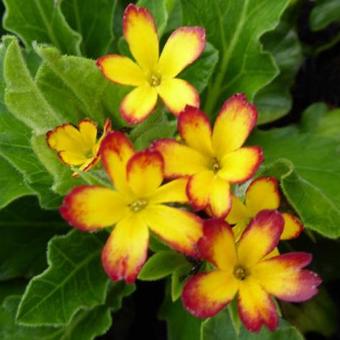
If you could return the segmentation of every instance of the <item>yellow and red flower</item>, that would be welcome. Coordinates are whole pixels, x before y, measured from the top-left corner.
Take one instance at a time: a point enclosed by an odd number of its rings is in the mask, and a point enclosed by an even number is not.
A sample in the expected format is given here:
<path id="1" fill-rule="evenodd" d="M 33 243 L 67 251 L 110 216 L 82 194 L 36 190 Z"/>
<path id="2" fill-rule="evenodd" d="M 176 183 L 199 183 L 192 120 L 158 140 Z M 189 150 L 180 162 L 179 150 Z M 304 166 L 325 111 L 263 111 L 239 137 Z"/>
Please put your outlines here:
<path id="1" fill-rule="evenodd" d="M 190 278 L 185 284 L 182 297 L 183 302 L 187 310 L 197 317 L 204 318 L 214 316 L 222 309 L 237 295 L 239 315 L 246 328 L 250 331 L 259 331 L 262 325 L 266 325 L 270 330 L 274 330 L 278 324 L 278 317 L 275 305 L 272 299 L 272 295 L 284 301 L 298 302 L 305 301 L 317 294 L 321 280 L 314 272 L 304 269 L 311 261 L 311 255 L 303 252 L 294 252 L 270 258 L 265 257 L 276 248 L 283 230 L 284 220 L 279 212 L 266 210 L 259 213 L 252 221 L 243 233 L 239 242 L 236 244 L 231 227 L 221 219 L 206 221 L 204 227 L 204 234 L 199 243 L 199 247 L 202 257 L 214 265 L 215 269 L 207 273 L 200 273 Z"/>
<path id="2" fill-rule="evenodd" d="M 74 189 L 65 198 L 60 210 L 62 216 L 72 225 L 80 230 L 90 232 L 104 227 L 115 226 L 102 252 L 102 263 L 108 275 L 114 280 L 124 279 L 129 283 L 134 282 L 146 258 L 149 238 L 149 228 L 172 248 L 191 256 L 197 255 L 197 241 L 202 235 L 202 222 L 196 215 L 184 210 L 168 206 L 165 204 L 177 202 L 182 203 L 188 202 L 185 190 L 187 179 L 178 179 L 162 185 L 163 179 L 163 160 L 160 152 L 147 150 L 140 152 L 135 152 L 130 140 L 122 133 L 114 131 L 107 136 L 101 146 L 101 156 L 104 167 L 116 190 L 107 187 L 93 186 L 81 186 Z"/>
<path id="3" fill-rule="evenodd" d="M 272 177 L 260 177 L 252 182 L 247 189 L 245 196 L 245 201 L 243 202 L 236 196 L 232 196 L 232 206 L 231 210 L 225 219 L 229 224 L 234 225 L 233 231 L 237 240 L 238 240 L 240 236 L 252 218 L 256 216 L 256 214 L 262 210 L 277 210 L 280 205 L 280 195 L 278 182 L 276 178 Z M 286 240 L 298 237 L 303 230 L 303 225 L 297 217 L 289 213 L 285 212 L 281 213 L 284 220 L 284 229 L 281 235 L 281 240 Z"/>
<path id="4" fill-rule="evenodd" d="M 85 172 L 89 170 L 97 164 L 100 159 L 99 151 L 101 143 L 111 129 L 111 123 L 109 119 L 105 120 L 102 136 L 97 140 L 97 125 L 89 119 L 83 119 L 78 123 L 78 128 L 69 123 L 61 125 L 52 130 L 47 132 L 46 136 L 49 147 L 57 152 L 61 160 L 66 164 L 78 168 L 74 175 L 78 175 L 78 171 Z"/>
<path id="5" fill-rule="evenodd" d="M 205 32 L 203 28 L 197 27 L 181 27 L 172 33 L 159 56 L 159 42 L 156 27 L 152 16 L 147 9 L 139 7 L 130 3 L 125 10 L 123 20 L 123 33 L 135 62 L 124 56 L 112 54 L 101 57 L 97 60 L 97 64 L 104 76 L 114 82 L 124 85 L 136 86 L 123 100 L 120 106 L 122 117 L 128 122 L 134 124 L 142 121 L 150 114 L 156 105 L 158 94 L 172 113 L 177 115 L 184 109 L 186 105 L 199 106 L 199 95 L 195 88 L 187 82 L 176 77 L 184 68 L 196 60 L 204 50 L 205 44 Z"/>
<path id="6" fill-rule="evenodd" d="M 256 146 L 248 147 L 241 147 L 256 124 L 257 114 L 255 107 L 248 103 L 244 95 L 238 93 L 225 102 L 217 118 L 213 130 L 207 116 L 197 108 L 187 107 L 180 115 L 178 119 L 178 128 L 183 144 L 170 139 L 158 140 L 153 147 L 162 153 L 165 163 L 165 176 L 169 178 L 188 176 L 187 193 L 193 207 L 198 210 L 207 209 L 216 217 L 225 217 L 231 208 L 231 202 L 230 183 L 242 183 L 253 176 L 263 159 L 262 149 Z"/>

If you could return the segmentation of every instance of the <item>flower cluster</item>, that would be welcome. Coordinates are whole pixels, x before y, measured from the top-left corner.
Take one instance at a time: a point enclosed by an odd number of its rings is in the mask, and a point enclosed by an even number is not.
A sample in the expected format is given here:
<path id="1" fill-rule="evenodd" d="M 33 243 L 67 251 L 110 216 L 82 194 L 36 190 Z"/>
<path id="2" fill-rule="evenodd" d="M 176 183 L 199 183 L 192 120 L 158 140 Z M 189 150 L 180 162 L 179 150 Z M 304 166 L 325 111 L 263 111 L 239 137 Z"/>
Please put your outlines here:
<path id="1" fill-rule="evenodd" d="M 298 218 L 287 212 L 279 212 L 280 198 L 278 181 L 272 177 L 261 177 L 253 180 L 242 198 L 236 196 L 234 188 L 239 184 L 247 182 L 253 178 L 263 160 L 262 148 L 243 145 L 257 122 L 257 109 L 241 94 L 237 94 L 225 101 L 212 127 L 207 115 L 200 110 L 198 93 L 190 84 L 175 77 L 200 55 L 205 45 L 204 29 L 197 27 L 182 27 L 172 33 L 159 56 L 159 43 L 153 18 L 147 10 L 131 4 L 125 10 L 123 22 L 124 35 L 135 61 L 119 55 L 103 56 L 97 62 L 98 67 L 107 78 L 118 83 L 137 87 L 123 99 L 120 108 L 121 114 L 130 123 L 140 122 L 148 116 L 155 106 L 159 94 L 168 109 L 178 117 L 178 130 L 180 139 L 157 139 L 145 151 L 136 151 L 128 137 L 120 131 L 112 131 L 109 122 L 105 123 L 102 136 L 98 139 L 96 123 L 83 119 L 77 128 L 69 124 L 62 125 L 47 133 L 48 145 L 57 152 L 64 163 L 77 168 L 77 172 L 89 170 L 100 161 L 113 186 L 84 185 L 75 188 L 66 196 L 59 212 L 69 224 L 83 231 L 91 232 L 108 227 L 113 228 L 102 252 L 103 267 L 112 280 L 125 280 L 128 284 L 135 281 L 146 259 L 150 232 L 173 249 L 191 257 L 210 263 L 208 272 L 201 272 L 188 279 L 184 286 L 182 298 L 184 305 L 192 314 L 203 318 L 213 316 L 237 296 L 240 318 L 249 331 L 258 331 L 264 324 L 273 331 L 278 323 L 278 316 L 272 296 L 285 301 L 304 301 L 315 295 L 322 280 L 314 273 L 303 268 L 311 262 L 310 254 L 296 252 L 280 255 L 277 248 L 279 241 L 297 237 L 304 229 Z"/>

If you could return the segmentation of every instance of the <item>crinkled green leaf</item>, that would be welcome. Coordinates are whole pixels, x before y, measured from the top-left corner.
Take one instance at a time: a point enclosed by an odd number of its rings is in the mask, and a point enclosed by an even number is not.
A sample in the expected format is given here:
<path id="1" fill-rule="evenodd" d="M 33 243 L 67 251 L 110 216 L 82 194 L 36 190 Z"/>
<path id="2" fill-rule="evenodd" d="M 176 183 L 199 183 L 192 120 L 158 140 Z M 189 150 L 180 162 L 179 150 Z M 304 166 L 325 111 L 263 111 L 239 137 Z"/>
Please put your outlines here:
<path id="1" fill-rule="evenodd" d="M 273 81 L 258 92 L 255 98 L 255 103 L 259 112 L 258 123 L 259 124 L 267 123 L 275 120 L 285 115 L 290 111 L 292 104 L 292 99 L 290 90 L 297 72 L 301 64 L 303 59 L 301 47 L 297 34 L 288 22 L 282 21 L 278 27 L 272 32 L 267 33 L 262 40 L 265 50 L 270 51 L 275 59 L 277 66 L 279 67 L 280 73 Z"/>
<path id="2" fill-rule="evenodd" d="M 4 76 L 6 85 L 5 96 L 5 104 L 14 116 L 37 133 L 43 133 L 59 124 L 63 123 L 63 119 L 49 104 L 34 81 L 27 67 L 17 40 L 13 40 L 7 48 L 4 60 Z"/>
<path id="3" fill-rule="evenodd" d="M 61 8 L 69 25 L 82 36 L 81 47 L 82 54 L 92 58 L 96 58 L 107 53 L 113 40 L 113 22 L 114 8 L 119 0 L 61 0 Z"/>
<path id="4" fill-rule="evenodd" d="M 48 251 L 48 269 L 31 280 L 24 294 L 18 310 L 17 317 L 18 322 L 23 325 L 38 326 L 46 325 L 51 326 L 59 326 L 67 324 L 80 309 L 92 308 L 105 302 L 109 282 L 101 266 L 100 255 L 103 244 L 103 239 L 102 235 L 82 233 L 77 231 L 73 231 L 65 236 L 56 236 L 49 242 Z"/>
<path id="5" fill-rule="evenodd" d="M 27 282 L 26 280 L 20 279 L 15 279 L 6 281 L 0 283 L 0 305 L 2 305 L 4 301 L 8 296 L 15 295 L 20 295 L 24 292 Z"/>
<path id="6" fill-rule="evenodd" d="M 333 22 L 340 22 L 340 2 L 337 0 L 317 0 L 315 6 L 311 12 L 309 20 L 310 24 L 312 30 L 317 31 L 323 29 Z"/>
<path id="7" fill-rule="evenodd" d="M 280 325 L 276 331 L 272 332 L 263 327 L 259 333 L 251 333 L 246 330 L 243 326 L 241 326 L 239 334 L 235 332 L 230 316 L 226 309 L 215 316 L 202 322 L 201 340 L 271 340 L 287 339 L 292 340 L 303 340 L 304 338 L 300 332 L 295 328 L 287 322 L 283 320 L 280 321 Z"/>
<path id="8" fill-rule="evenodd" d="M 15 201 L 0 211 L 0 231 L 1 235 L 0 242 L 0 281 L 7 280 L 18 277 L 30 277 L 44 270 L 47 265 L 46 260 L 47 242 L 56 234 L 60 234 L 65 232 L 67 225 L 60 219 L 58 212 L 45 211 L 40 209 L 38 203 L 34 197 L 30 196 Z"/>
<path id="9" fill-rule="evenodd" d="M 278 0 L 274 1 L 260 0 L 241 0 L 237 1 L 231 0 L 186 0 L 182 2 L 184 17 L 182 22 L 186 25 L 199 25 L 205 27 L 208 41 L 219 51 L 220 60 L 215 70 L 214 76 L 206 95 L 205 111 L 211 115 L 221 102 L 236 92 L 245 92 L 249 100 L 253 100 L 255 94 L 272 80 L 278 73 L 278 69 L 271 54 L 262 50 L 260 39 L 263 34 L 275 28 L 279 21 L 281 15 L 288 4 L 290 0 Z"/>
<path id="10" fill-rule="evenodd" d="M 138 276 L 140 280 L 148 281 L 152 281 L 161 279 L 169 275 L 174 272 L 177 268 L 187 264 L 187 260 L 183 255 L 173 251 L 169 250 L 170 251 L 161 251 L 156 253 L 147 260 Z"/>
<path id="11" fill-rule="evenodd" d="M 6 10 L 2 25 L 9 31 L 17 34 L 24 42 L 27 47 L 31 47 L 32 42 L 36 41 L 40 43 L 50 43 L 64 53 L 79 55 L 80 53 L 80 45 L 81 37 L 77 32 L 73 31 L 66 21 L 60 9 L 60 1 L 48 0 L 27 0 L 23 1 L 17 0 L 4 0 Z"/>
<path id="12" fill-rule="evenodd" d="M 0 338 L 4 340 L 39 340 L 72 340 L 76 339 L 87 340 L 91 340 L 103 334 L 108 330 L 112 323 L 110 309 L 104 305 L 97 306 L 92 309 L 79 311 L 73 318 L 67 326 L 57 328 L 53 327 L 31 327 L 19 325 L 15 323 L 15 316 L 20 300 L 20 296 L 9 296 L 4 302 L 0 309 Z"/>
<path id="13" fill-rule="evenodd" d="M 265 159 L 265 170 L 263 174 L 275 176 L 280 179 L 281 188 L 289 202 L 301 218 L 306 228 L 316 231 L 325 236 L 335 238 L 340 236 L 340 193 L 339 189 L 340 177 L 340 143 L 332 138 L 301 132 L 295 126 L 267 131 L 259 131 L 253 135 L 252 143 L 263 146 Z"/>
<path id="14" fill-rule="evenodd" d="M 0 170 L 1 168 L 0 177 L 0 208 L 4 207 L 17 198 L 28 195 L 33 194 L 33 190 L 25 183 L 23 178 L 21 174 L 5 159 L 0 155 Z"/>

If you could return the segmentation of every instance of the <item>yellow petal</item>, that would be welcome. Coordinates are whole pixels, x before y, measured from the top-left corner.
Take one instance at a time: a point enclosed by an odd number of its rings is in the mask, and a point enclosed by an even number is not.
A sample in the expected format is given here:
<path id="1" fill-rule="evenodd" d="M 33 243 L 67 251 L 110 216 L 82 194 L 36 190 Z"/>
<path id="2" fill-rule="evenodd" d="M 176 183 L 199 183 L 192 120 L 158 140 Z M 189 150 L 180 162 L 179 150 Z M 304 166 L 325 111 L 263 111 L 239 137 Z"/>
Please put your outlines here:
<path id="1" fill-rule="evenodd" d="M 240 240 L 241 236 L 246 228 L 249 222 L 249 220 L 244 220 L 239 222 L 238 222 L 232 229 L 234 236 L 235 240 L 238 242 Z"/>
<path id="2" fill-rule="evenodd" d="M 228 99 L 224 104 L 217 118 L 214 126 L 212 139 L 214 148 L 220 160 L 229 152 L 239 149 L 243 144 L 256 123 L 257 117 L 257 113 L 254 106 L 247 102 L 245 96 L 241 94 L 237 94 Z"/>
<path id="3" fill-rule="evenodd" d="M 319 277 L 314 273 L 308 270 L 303 270 L 303 268 L 309 264 L 312 258 L 311 254 L 300 252 L 293 252 L 274 257 L 261 262 L 255 266 L 252 272 L 254 277 L 262 286 L 267 292 L 278 297 L 282 300 L 296 302 L 305 301 L 309 299 L 318 292 L 317 288 L 321 281 Z"/>
<path id="4" fill-rule="evenodd" d="M 124 85 L 139 86 L 146 82 L 146 77 L 140 67 L 130 59 L 128 57 L 112 54 L 101 57 L 97 61 L 97 65 L 105 77 L 114 82 Z"/>
<path id="5" fill-rule="evenodd" d="M 131 124 L 135 124 L 140 122 L 146 119 L 148 115 L 152 112 L 157 102 L 157 93 L 155 89 L 148 84 L 144 85 L 136 88 L 126 95 L 121 103 L 120 108 L 120 112 L 122 116 L 127 122 Z"/>
<path id="6" fill-rule="evenodd" d="M 232 195 L 232 205 L 231 209 L 226 218 L 226 221 L 231 224 L 236 224 L 242 221 L 249 219 L 249 215 L 246 207 L 239 198 L 234 195 Z"/>
<path id="7" fill-rule="evenodd" d="M 278 317 L 274 303 L 268 294 L 254 279 L 249 278 L 242 281 L 240 281 L 238 304 L 239 315 L 243 323 L 248 330 L 255 333 L 261 329 L 262 325 L 266 325 L 272 331 L 278 326 Z"/>
<path id="8" fill-rule="evenodd" d="M 161 155 L 158 151 L 153 151 L 147 150 L 145 151 L 137 152 L 132 156 L 128 162 L 127 167 L 127 175 L 128 183 L 131 189 L 135 194 L 139 198 L 146 198 L 153 194 L 156 190 L 161 184 L 163 180 L 163 159 Z"/>
<path id="9" fill-rule="evenodd" d="M 188 182 L 187 193 L 191 204 L 195 210 L 202 210 L 206 208 L 209 203 L 210 189 L 213 183 L 214 178 L 214 174 L 211 170 L 206 170 L 191 176 Z"/>
<path id="10" fill-rule="evenodd" d="M 184 145 L 179 143 L 172 139 L 162 139 L 154 143 L 153 147 L 161 153 L 163 157 L 164 161 L 164 166 L 165 176 L 171 178 L 191 175 L 207 170 L 209 166 L 210 160 L 209 158 L 201 154 L 195 150 Z"/>
<path id="11" fill-rule="evenodd" d="M 186 188 L 188 180 L 187 178 L 178 178 L 180 179 L 173 180 L 163 185 L 156 189 L 156 190 L 150 198 L 150 203 L 171 203 L 173 202 L 184 203 L 188 202 L 188 198 L 186 192 Z"/>
<path id="12" fill-rule="evenodd" d="M 282 213 L 282 217 L 284 218 L 284 229 L 282 234 L 281 235 L 281 240 L 286 240 L 296 238 L 300 235 L 304 228 L 302 222 L 295 216 L 291 214 L 287 213 Z"/>
<path id="13" fill-rule="evenodd" d="M 180 134 L 182 138 L 189 147 L 193 148 L 199 152 L 207 155 L 208 156 L 213 157 L 213 153 L 211 141 L 211 128 L 209 120 L 207 116 L 201 111 L 197 108 L 189 106 L 187 106 L 183 112 L 179 115 L 178 120 L 178 129 Z"/>
<path id="14" fill-rule="evenodd" d="M 176 116 L 185 109 L 186 105 L 189 105 L 195 107 L 199 107 L 200 103 L 199 95 L 196 89 L 190 84 L 184 80 L 175 78 L 171 79 L 166 79 L 162 80 L 160 85 L 157 88 L 158 93 L 163 100 L 168 109 Z"/>
<path id="15" fill-rule="evenodd" d="M 261 177 L 252 182 L 248 188 L 246 194 L 246 204 L 247 208 L 252 216 L 255 216 L 259 211 L 267 209 L 272 210 L 278 209 L 280 202 L 280 195 L 277 180 L 273 177 Z"/>
<path id="16" fill-rule="evenodd" d="M 221 177 L 228 181 L 235 183 L 241 183 L 247 180 L 253 176 L 257 170 L 263 160 L 263 156 L 262 149 L 257 147 L 244 147 L 237 150 L 226 154 L 222 160 L 221 163 L 222 168 L 218 173 L 220 177 Z"/>
<path id="17" fill-rule="evenodd" d="M 83 139 L 78 129 L 73 126 L 74 125 L 68 124 L 64 124 L 59 126 L 52 130 L 47 133 L 47 140 L 49 147 L 53 149 L 58 152 L 62 151 L 66 151 L 71 152 L 75 154 L 83 154 L 88 150 L 84 147 L 83 143 Z"/>
<path id="18" fill-rule="evenodd" d="M 75 188 L 66 196 L 60 209 L 60 212 L 64 219 L 70 224 L 75 227 L 82 230 L 94 230 L 98 228 L 110 226 L 114 224 L 124 217 L 128 212 L 127 202 L 121 194 L 107 188 L 96 186 L 81 186 Z"/>
<path id="19" fill-rule="evenodd" d="M 88 119 L 85 119 L 80 121 L 78 127 L 79 127 L 79 131 L 83 140 L 84 145 L 90 150 L 93 148 L 96 143 L 97 137 L 97 128 L 96 124 Z"/>
<path id="20" fill-rule="evenodd" d="M 240 264 L 250 268 L 276 248 L 279 242 L 281 234 L 283 230 L 283 219 L 280 213 L 273 211 L 265 210 L 258 213 L 245 230 L 240 239 L 238 246 L 238 252 Z"/>
<path id="21" fill-rule="evenodd" d="M 149 232 L 145 223 L 139 214 L 131 214 L 116 225 L 105 245 L 102 252 L 102 261 L 104 269 L 111 279 L 116 281 L 123 279 L 128 283 L 133 283 L 146 259 L 149 236 Z"/>
<path id="22" fill-rule="evenodd" d="M 228 274 L 232 274 L 237 261 L 237 258 L 235 246 L 235 241 L 231 227 L 227 223 L 220 219 L 212 219 L 204 221 L 203 232 L 203 236 L 199 241 L 199 245 L 200 253 L 203 259 L 207 260 L 220 270 L 222 270 Z"/>
<path id="23" fill-rule="evenodd" d="M 101 147 L 101 156 L 102 160 L 105 170 L 111 179 L 117 191 L 122 192 L 129 192 L 130 188 L 129 190 L 127 183 L 126 168 L 129 159 L 133 156 L 134 152 L 133 146 L 130 140 L 122 133 L 118 131 L 111 131 L 103 141 Z"/>
<path id="24" fill-rule="evenodd" d="M 218 176 L 215 176 L 212 184 L 211 188 L 206 188 L 206 190 L 210 190 L 209 202 L 210 210 L 213 216 L 222 218 L 226 216 L 229 211 L 231 207 L 231 201 L 230 184 L 226 181 Z"/>
<path id="25" fill-rule="evenodd" d="M 227 305 L 232 300 L 236 293 L 238 288 L 238 283 L 233 276 L 221 271 L 215 271 L 208 273 L 202 273 L 195 275 L 188 280 L 185 285 L 183 291 L 182 298 L 184 306 L 189 312 L 197 317 L 204 318 L 211 317 L 215 315 Z"/>
<path id="26" fill-rule="evenodd" d="M 180 27 L 171 34 L 165 45 L 161 54 L 158 67 L 159 73 L 163 76 L 172 78 L 182 71 L 186 66 L 190 64 L 198 58 L 204 49 L 205 45 L 205 32 L 203 28 L 199 27 Z"/>
<path id="27" fill-rule="evenodd" d="M 202 221 L 195 215 L 183 210 L 161 205 L 150 205 L 145 208 L 145 212 L 143 211 L 144 216 L 150 229 L 172 248 L 188 255 L 195 256 L 197 255 L 197 242 L 202 235 Z"/>
<path id="28" fill-rule="evenodd" d="M 78 166 L 83 164 L 89 161 L 93 161 L 92 160 L 91 158 L 90 160 L 84 156 L 84 154 L 80 153 L 65 151 L 60 151 L 58 154 L 61 159 L 64 163 L 69 165 Z"/>
<path id="29" fill-rule="evenodd" d="M 151 70 L 157 65 L 159 54 L 159 46 L 157 32 L 153 18 L 146 8 L 139 7 L 133 4 L 129 4 L 125 10 L 123 20 L 123 30 L 124 36 L 129 46 L 130 51 L 137 62 L 144 70 Z"/>

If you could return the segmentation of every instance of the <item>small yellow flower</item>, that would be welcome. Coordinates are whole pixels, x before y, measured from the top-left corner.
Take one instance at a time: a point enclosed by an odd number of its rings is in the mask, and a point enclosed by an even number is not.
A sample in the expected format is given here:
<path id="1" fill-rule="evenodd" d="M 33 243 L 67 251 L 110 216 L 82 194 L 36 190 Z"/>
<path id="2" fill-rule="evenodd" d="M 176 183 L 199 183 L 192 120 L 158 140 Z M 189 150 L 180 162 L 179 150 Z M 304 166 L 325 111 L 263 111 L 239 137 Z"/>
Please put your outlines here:
<path id="1" fill-rule="evenodd" d="M 60 211 L 63 217 L 73 226 L 83 231 L 91 232 L 106 227 L 115 226 L 102 252 L 102 263 L 108 275 L 114 280 L 124 279 L 129 283 L 133 283 L 146 259 L 150 230 L 158 236 L 171 247 L 190 256 L 197 255 L 197 242 L 202 235 L 202 223 L 199 217 L 187 211 L 166 205 L 170 203 L 187 203 L 187 197 L 185 191 L 186 179 L 178 179 L 162 185 L 163 181 L 163 160 L 159 152 L 150 150 L 135 152 L 129 139 L 122 132 L 115 131 L 108 134 L 101 146 L 101 158 L 105 169 L 112 181 L 115 189 L 91 185 L 76 187 L 65 198 Z"/>
<path id="2" fill-rule="evenodd" d="M 280 194 L 277 180 L 273 177 L 260 177 L 252 182 L 247 189 L 245 196 L 245 201 L 243 202 L 236 196 L 232 196 L 232 208 L 227 216 L 226 221 L 232 225 L 234 224 L 233 231 L 237 240 L 238 240 L 240 236 L 252 218 L 256 216 L 256 214 L 263 210 L 277 210 L 280 205 Z M 295 238 L 299 236 L 303 230 L 303 226 L 300 220 L 295 216 L 286 212 L 281 214 L 284 220 L 284 230 L 281 236 L 281 240 L 285 240 Z"/>
<path id="3" fill-rule="evenodd" d="M 78 171 L 85 172 L 89 170 L 97 164 L 100 158 L 99 151 L 101 142 L 111 129 L 111 122 L 107 119 L 104 124 L 103 135 L 97 140 L 97 133 L 98 133 L 96 124 L 92 121 L 88 119 L 82 119 L 79 123 L 77 128 L 71 124 L 63 124 L 50 131 L 46 135 L 48 144 L 51 149 L 55 150 L 62 161 L 66 164 L 73 167 L 77 167 L 77 171 L 73 174 L 78 175 Z"/>
<path id="4" fill-rule="evenodd" d="M 112 81 L 124 85 L 136 86 L 123 100 L 120 106 L 122 117 L 128 122 L 134 124 L 142 121 L 151 113 L 155 106 L 159 95 L 172 113 L 177 115 L 188 105 L 199 107 L 199 95 L 195 88 L 187 82 L 176 77 L 184 68 L 196 60 L 204 50 L 205 44 L 205 30 L 200 27 L 181 27 L 172 33 L 159 56 L 159 42 L 156 28 L 153 18 L 147 9 L 131 4 L 125 9 L 123 20 L 123 33 L 136 63 L 127 57 L 114 54 L 103 56 L 97 60 L 97 64 L 103 74 Z"/>
<path id="5" fill-rule="evenodd" d="M 170 178 L 183 177 L 189 177 L 187 188 L 187 193 L 192 206 L 197 210 L 207 209 L 214 217 L 225 217 L 231 208 L 231 184 L 245 182 L 254 175 L 263 160 L 262 149 L 255 146 L 246 147 L 242 146 L 248 136 L 256 124 L 257 114 L 255 107 L 248 102 L 243 94 L 237 94 L 225 101 L 212 129 L 207 116 L 197 108 L 187 106 L 185 110 L 180 113 L 178 120 L 178 129 L 183 142 L 179 143 L 173 139 L 162 139 L 154 143 L 154 148 L 162 154 L 165 164 L 165 176 Z"/>
<path id="6" fill-rule="evenodd" d="M 242 322 L 249 331 L 258 332 L 264 324 L 272 331 L 278 326 L 279 319 L 272 296 L 284 301 L 297 302 L 305 301 L 317 294 L 321 279 L 313 272 L 304 268 L 310 263 L 312 258 L 311 254 L 300 252 L 293 252 L 269 258 L 268 255 L 277 247 L 283 228 L 284 221 L 280 213 L 276 211 L 262 210 L 251 222 L 245 230 L 237 244 L 229 225 L 221 219 L 206 221 L 203 230 L 203 236 L 200 240 L 198 245 L 202 258 L 210 262 L 215 267 L 211 272 L 195 274 L 185 284 L 182 297 L 186 309 L 194 315 L 201 318 L 212 317 L 225 307 L 237 295 L 238 311 Z"/>

